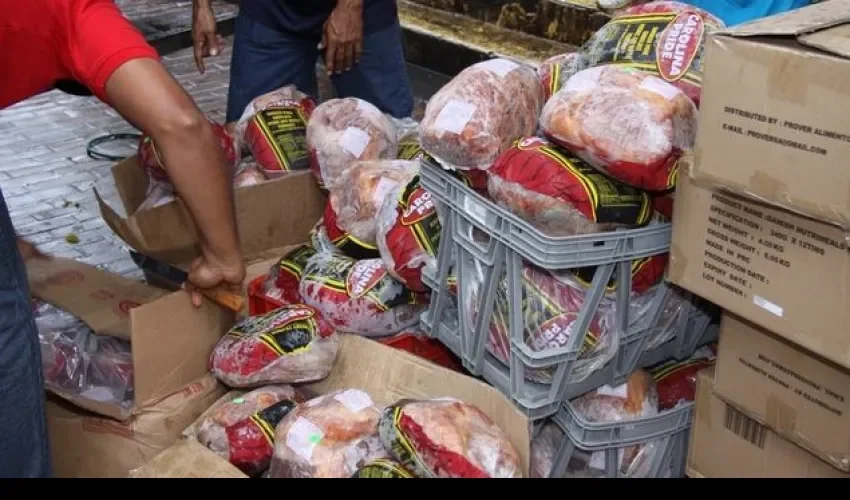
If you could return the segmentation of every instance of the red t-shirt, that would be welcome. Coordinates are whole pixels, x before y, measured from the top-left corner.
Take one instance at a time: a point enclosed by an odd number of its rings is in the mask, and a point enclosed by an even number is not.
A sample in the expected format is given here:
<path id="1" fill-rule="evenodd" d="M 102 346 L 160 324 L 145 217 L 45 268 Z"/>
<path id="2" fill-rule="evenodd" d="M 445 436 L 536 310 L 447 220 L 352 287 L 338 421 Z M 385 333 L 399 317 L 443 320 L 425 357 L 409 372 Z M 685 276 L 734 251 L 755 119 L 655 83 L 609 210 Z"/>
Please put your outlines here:
<path id="1" fill-rule="evenodd" d="M 105 92 L 106 82 L 113 72 L 124 63 L 132 59 L 145 57 L 158 59 L 159 55 L 146 41 L 140 31 L 127 20 L 111 0 L 0 0 L 0 76 L 0 109 L 4 108 L 52 88 L 58 79 L 71 79 L 81 83 L 104 102 L 108 102 Z"/>

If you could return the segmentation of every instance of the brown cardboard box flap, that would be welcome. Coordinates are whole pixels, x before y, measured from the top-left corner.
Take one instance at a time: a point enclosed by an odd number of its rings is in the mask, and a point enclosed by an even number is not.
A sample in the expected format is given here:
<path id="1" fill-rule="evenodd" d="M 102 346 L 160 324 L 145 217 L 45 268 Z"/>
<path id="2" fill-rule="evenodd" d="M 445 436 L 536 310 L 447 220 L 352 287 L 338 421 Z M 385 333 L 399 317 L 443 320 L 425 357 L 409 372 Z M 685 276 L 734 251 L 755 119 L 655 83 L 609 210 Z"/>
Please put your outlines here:
<path id="1" fill-rule="evenodd" d="M 793 36 L 805 44 L 809 35 L 818 33 L 829 32 L 833 29 L 850 22 L 850 0 L 829 0 L 831 1 L 816 4 L 759 19 L 724 30 L 715 32 L 714 35 L 721 35 L 738 37 L 759 36 Z M 845 44 L 836 39 L 834 42 L 838 48 Z M 828 45 L 822 49 L 832 52 L 832 44 Z M 845 55 L 839 51 L 838 55 Z"/>
<path id="2" fill-rule="evenodd" d="M 165 296 L 168 292 L 148 286 L 70 259 L 54 258 L 49 260 L 31 259 L 27 264 L 28 279 L 32 295 L 67 311 L 82 320 L 96 333 L 131 340 L 130 319 L 129 311 L 135 307 Z"/>
<path id="3" fill-rule="evenodd" d="M 272 248 L 295 244 L 305 240 L 310 230 L 321 217 L 324 209 L 325 199 L 310 171 L 300 171 L 256 185 L 237 188 L 234 192 L 234 201 L 242 251 L 247 259 Z M 185 264 L 199 254 L 197 232 L 191 217 L 181 201 L 177 200 L 155 208 L 136 213 L 137 209 L 144 199 L 147 183 L 137 157 L 133 156 L 113 166 L 112 172 L 117 191 L 128 216 L 122 217 L 105 203 L 95 189 L 103 219 L 116 234 L 130 246 L 140 253 L 173 265 Z"/>
<path id="4" fill-rule="evenodd" d="M 141 467 L 131 470 L 128 477 L 133 478 L 249 478 L 244 473 L 196 441 L 184 438 L 165 450 Z"/>
<path id="5" fill-rule="evenodd" d="M 505 433 L 523 460 L 523 477 L 529 477 L 531 429 L 529 421 L 516 407 L 513 403 L 493 387 L 480 381 L 437 365 L 429 361 L 400 350 L 385 346 L 372 340 L 353 335 L 343 335 L 341 347 L 332 372 L 325 380 L 304 386 L 319 394 L 350 388 L 358 388 L 365 391 L 379 403 L 391 404 L 402 398 L 422 398 L 453 397 L 476 406 L 490 417 Z"/>

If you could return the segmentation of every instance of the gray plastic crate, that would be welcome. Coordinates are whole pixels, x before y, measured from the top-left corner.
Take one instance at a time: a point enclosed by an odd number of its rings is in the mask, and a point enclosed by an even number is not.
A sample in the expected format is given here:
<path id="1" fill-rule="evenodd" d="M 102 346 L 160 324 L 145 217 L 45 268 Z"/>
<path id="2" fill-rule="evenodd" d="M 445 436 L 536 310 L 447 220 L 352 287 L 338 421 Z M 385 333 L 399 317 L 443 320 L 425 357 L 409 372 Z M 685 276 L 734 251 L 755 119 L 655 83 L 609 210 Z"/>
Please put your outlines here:
<path id="1" fill-rule="evenodd" d="M 611 423 L 596 423 L 587 421 L 567 401 L 551 419 L 566 434 L 554 458 L 550 477 L 568 477 L 568 464 L 577 451 L 600 454 L 604 470 L 599 471 L 603 477 L 617 478 L 623 474 L 619 462 L 620 450 L 634 446 L 651 446 L 649 460 L 641 477 L 657 478 L 662 477 L 682 477 L 684 473 L 689 431 L 692 422 L 694 403 L 686 403 L 651 417 L 638 418 Z"/>

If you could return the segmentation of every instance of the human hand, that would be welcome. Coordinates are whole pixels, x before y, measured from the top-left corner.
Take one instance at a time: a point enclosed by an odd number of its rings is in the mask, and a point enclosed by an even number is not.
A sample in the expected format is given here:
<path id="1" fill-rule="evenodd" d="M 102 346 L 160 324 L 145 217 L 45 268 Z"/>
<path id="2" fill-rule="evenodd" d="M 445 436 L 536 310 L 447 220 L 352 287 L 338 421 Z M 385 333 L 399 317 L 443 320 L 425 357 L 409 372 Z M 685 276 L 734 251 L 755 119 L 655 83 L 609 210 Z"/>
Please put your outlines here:
<path id="1" fill-rule="evenodd" d="M 320 47 L 325 49 L 325 63 L 328 74 L 339 73 L 350 70 L 354 64 L 359 63 L 362 52 L 363 28 L 363 0 L 340 0 L 325 23 L 323 30 L 323 35 Z"/>
<path id="2" fill-rule="evenodd" d="M 245 264 L 240 261 L 236 264 L 225 265 L 205 256 L 195 258 L 190 268 L 187 281 L 184 286 L 191 295 L 192 302 L 195 307 L 200 307 L 203 301 L 202 289 L 210 289 L 223 284 L 233 289 L 235 293 L 240 293 L 239 289 L 246 276 Z"/>
<path id="3" fill-rule="evenodd" d="M 194 57 L 197 67 L 202 75 L 205 71 L 205 67 L 204 58 L 210 56 L 217 56 L 221 51 L 222 39 L 217 33 L 216 19 L 209 0 L 194 0 L 193 5 L 192 38 L 193 39 Z"/>
<path id="4" fill-rule="evenodd" d="M 20 237 L 17 237 L 16 242 L 18 250 L 24 262 L 26 262 L 30 259 L 34 258 L 41 259 L 49 259 L 50 257 L 40 251 L 36 246 Z"/>

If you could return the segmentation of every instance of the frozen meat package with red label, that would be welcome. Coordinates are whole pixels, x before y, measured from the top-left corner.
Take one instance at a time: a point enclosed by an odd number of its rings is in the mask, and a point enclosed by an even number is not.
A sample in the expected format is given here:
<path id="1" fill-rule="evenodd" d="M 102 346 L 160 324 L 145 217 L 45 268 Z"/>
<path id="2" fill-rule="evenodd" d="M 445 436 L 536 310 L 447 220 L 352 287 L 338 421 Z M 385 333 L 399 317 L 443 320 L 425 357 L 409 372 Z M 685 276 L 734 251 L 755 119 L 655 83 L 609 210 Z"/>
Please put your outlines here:
<path id="1" fill-rule="evenodd" d="M 490 417 L 475 406 L 452 398 L 439 398 L 424 400 L 403 399 L 384 409 L 377 428 L 384 447 L 400 463 L 419 478 L 522 478 L 522 468 L 519 455 L 505 434 Z"/>
<path id="2" fill-rule="evenodd" d="M 548 100 L 553 95 L 563 86 L 566 80 L 582 68 L 583 61 L 581 52 L 576 51 L 553 56 L 547 59 L 537 66 L 536 71 L 544 92 L 544 100 Z"/>
<path id="3" fill-rule="evenodd" d="M 300 285 L 300 294 L 303 301 L 321 311 L 323 316 L 338 332 L 351 333 L 369 337 L 378 337 L 392 335 L 417 324 L 421 313 L 427 305 L 426 297 L 412 292 L 390 276 L 382 259 L 356 260 L 341 254 L 331 253 L 317 253 L 306 262 Z"/>
<path id="4" fill-rule="evenodd" d="M 633 6 L 617 11 L 610 21 L 589 38 L 582 46 L 580 52 L 582 61 L 580 69 L 611 64 L 637 69 L 659 77 L 682 90 L 695 104 L 699 107 L 703 73 L 704 43 L 710 31 L 725 27 L 722 21 L 704 10 L 682 2 L 670 1 L 654 1 Z M 641 49 L 637 50 L 634 42 L 639 36 Z"/>
<path id="5" fill-rule="evenodd" d="M 234 135 L 241 138 L 264 174 L 269 178 L 276 178 L 289 172 L 309 169 L 310 159 L 306 136 L 307 124 L 316 105 L 315 101 L 292 85 L 288 85 L 257 97 L 247 105 L 236 125 Z"/>
<path id="6" fill-rule="evenodd" d="M 436 265 L 436 256 L 442 228 L 435 201 L 430 192 L 421 187 L 419 176 L 415 176 L 410 182 L 396 187 L 383 201 L 377 217 L 377 246 L 389 273 L 412 291 L 424 293 L 430 290 L 422 283 L 421 272 L 426 265 Z"/>
<path id="7" fill-rule="evenodd" d="M 678 160 L 682 153 L 694 145 L 697 120 L 696 106 L 681 90 L 659 78 L 631 68 L 607 65 L 579 71 L 549 100 L 543 110 L 540 121 L 541 128 L 549 139 L 565 147 L 597 169 L 627 185 L 649 191 L 666 191 L 675 187 Z"/>
<path id="8" fill-rule="evenodd" d="M 194 432 L 195 438 L 202 444 L 250 476 L 257 476 L 268 469 L 274 448 L 274 430 L 278 423 L 304 399 L 290 385 L 270 385 L 259 388 L 221 404 L 199 423 Z"/>
<path id="9" fill-rule="evenodd" d="M 268 179 L 261 169 L 257 166 L 256 162 L 246 162 L 234 178 L 233 184 L 235 188 L 257 185 L 267 181 Z"/>
<path id="10" fill-rule="evenodd" d="M 378 211 L 386 198 L 392 195 L 398 186 L 404 186 L 419 173 L 419 162 L 400 160 L 371 161 L 355 162 L 339 176 L 339 182 L 330 189 L 330 194 L 324 217 L 324 221 L 329 239 L 345 253 L 356 258 L 374 258 L 379 256 L 376 240 L 377 219 Z"/>
<path id="11" fill-rule="evenodd" d="M 269 478 L 349 478 L 360 468 L 373 460 L 388 457 L 377 434 L 377 426 L 382 410 L 367 393 L 359 389 L 352 388 L 323 395 L 299 405 L 280 422 L 275 431 L 275 452 L 269 472 Z"/>
<path id="12" fill-rule="evenodd" d="M 244 318 L 231 328 L 215 347 L 210 360 L 211 370 L 216 377 L 228 386 L 249 388 L 269 384 L 292 384 L 321 380 L 329 374 L 334 364 L 339 347 L 339 338 L 330 323 L 325 320 L 319 311 L 308 305 L 294 303 L 261 315 Z"/>
<path id="13" fill-rule="evenodd" d="M 659 410 L 663 411 L 671 409 L 684 402 L 691 402 L 695 400 L 697 381 L 699 372 L 714 365 L 716 361 L 716 347 L 709 345 L 699 349 L 689 358 L 683 361 L 670 361 L 654 368 L 650 372 L 656 383 L 658 395 Z"/>
<path id="14" fill-rule="evenodd" d="M 489 171 L 488 191 L 493 201 L 532 224 L 536 228 L 552 236 L 567 236 L 611 231 L 621 228 L 633 228 L 645 225 L 650 221 L 652 213 L 650 197 L 644 192 L 612 179 L 555 144 L 539 137 L 524 137 L 499 156 Z"/>
<path id="15" fill-rule="evenodd" d="M 488 169 L 499 154 L 520 137 L 534 134 L 537 129 L 537 122 L 543 101 L 543 88 L 533 68 L 502 58 L 477 63 L 463 70 L 433 96 L 427 104 L 424 117 L 420 125 L 420 139 L 423 149 L 444 167 L 451 169 Z"/>
<path id="16" fill-rule="evenodd" d="M 297 304 L 302 302 L 299 292 L 299 286 L 302 273 L 307 260 L 317 253 L 313 245 L 305 244 L 293 248 L 285 253 L 283 257 L 270 268 L 263 283 L 263 293 L 269 297 L 287 304 Z"/>
<path id="17" fill-rule="evenodd" d="M 307 127 L 307 142 L 311 156 L 311 168 L 321 188 L 329 189 L 336 183 L 343 171 L 356 161 L 365 160 L 391 159 L 396 157 L 398 147 L 395 126 L 378 108 L 366 101 L 355 98 L 329 99 L 318 106 L 312 114 Z"/>

